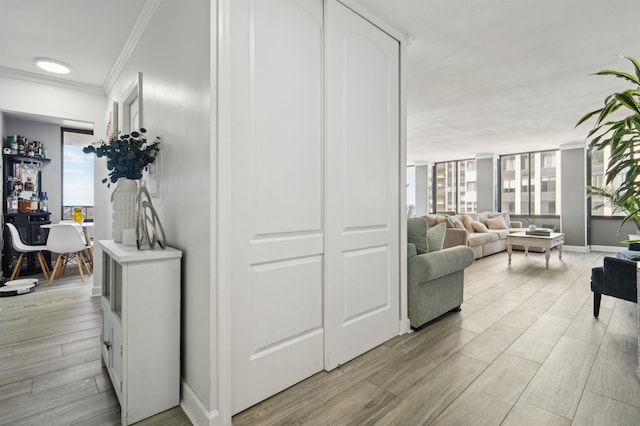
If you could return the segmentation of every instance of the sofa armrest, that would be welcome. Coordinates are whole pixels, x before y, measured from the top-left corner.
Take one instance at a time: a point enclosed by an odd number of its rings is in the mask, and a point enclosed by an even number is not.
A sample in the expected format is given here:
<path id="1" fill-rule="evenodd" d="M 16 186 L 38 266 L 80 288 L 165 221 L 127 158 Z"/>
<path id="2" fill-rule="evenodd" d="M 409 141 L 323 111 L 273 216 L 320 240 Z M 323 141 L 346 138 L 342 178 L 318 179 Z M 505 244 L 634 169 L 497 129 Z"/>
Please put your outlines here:
<path id="1" fill-rule="evenodd" d="M 520 221 L 511 221 L 511 228 L 522 228 L 522 222 Z"/>
<path id="2" fill-rule="evenodd" d="M 468 238 L 468 231 L 464 229 L 451 228 L 447 228 L 445 234 L 443 248 L 448 248 L 458 246 L 467 246 Z"/>
<path id="3" fill-rule="evenodd" d="M 409 259 L 417 255 L 417 250 L 415 244 L 411 243 L 407 243 L 407 258 Z"/>
<path id="4" fill-rule="evenodd" d="M 474 262 L 475 258 L 473 250 L 469 247 L 465 246 L 454 247 L 426 253 L 411 258 L 409 262 L 409 282 L 415 285 L 442 277 L 461 270 L 469 266 Z"/>

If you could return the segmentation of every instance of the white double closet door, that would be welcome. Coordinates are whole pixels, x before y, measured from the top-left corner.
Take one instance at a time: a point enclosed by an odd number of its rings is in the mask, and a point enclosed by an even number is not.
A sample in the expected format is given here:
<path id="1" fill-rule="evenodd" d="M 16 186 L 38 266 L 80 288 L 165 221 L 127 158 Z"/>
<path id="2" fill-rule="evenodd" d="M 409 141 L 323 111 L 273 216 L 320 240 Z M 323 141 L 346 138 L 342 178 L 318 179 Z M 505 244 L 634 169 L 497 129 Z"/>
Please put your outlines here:
<path id="1" fill-rule="evenodd" d="M 400 43 L 337 0 L 234 0 L 230 5 L 231 121 L 231 260 L 232 408 L 234 414 L 324 369 L 332 369 L 397 335 L 400 327 L 399 289 L 400 141 Z"/>

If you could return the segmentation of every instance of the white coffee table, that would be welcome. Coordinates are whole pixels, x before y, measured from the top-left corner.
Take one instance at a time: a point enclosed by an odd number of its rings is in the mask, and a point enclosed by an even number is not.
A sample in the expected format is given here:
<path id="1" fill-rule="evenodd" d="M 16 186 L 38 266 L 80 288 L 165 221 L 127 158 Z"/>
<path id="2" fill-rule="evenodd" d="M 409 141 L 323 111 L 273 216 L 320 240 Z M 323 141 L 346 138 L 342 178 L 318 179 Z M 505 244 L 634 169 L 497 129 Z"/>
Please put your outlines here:
<path id="1" fill-rule="evenodd" d="M 528 247 L 539 247 L 544 249 L 547 269 L 549 266 L 550 250 L 555 247 L 558 247 L 559 259 L 562 260 L 562 249 L 564 242 L 564 234 L 551 232 L 549 236 L 527 235 L 526 232 L 511 233 L 507 237 L 507 243 L 508 261 L 510 265 L 511 263 L 512 245 L 523 245 L 525 248 L 525 256 L 528 256 Z"/>

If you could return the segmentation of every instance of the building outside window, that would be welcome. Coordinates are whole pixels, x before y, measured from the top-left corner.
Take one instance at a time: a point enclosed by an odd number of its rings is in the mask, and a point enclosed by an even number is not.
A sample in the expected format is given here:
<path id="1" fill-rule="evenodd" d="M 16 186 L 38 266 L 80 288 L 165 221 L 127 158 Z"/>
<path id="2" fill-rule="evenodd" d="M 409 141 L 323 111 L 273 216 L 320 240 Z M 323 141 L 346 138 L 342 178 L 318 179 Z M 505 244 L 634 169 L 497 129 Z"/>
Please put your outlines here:
<path id="1" fill-rule="evenodd" d="M 477 185 L 476 162 L 475 158 L 470 160 L 465 160 L 437 163 L 435 167 L 436 183 L 436 211 L 439 212 L 445 211 L 450 212 L 462 213 L 477 212 Z"/>
<path id="2" fill-rule="evenodd" d="M 606 166 L 610 157 L 610 147 L 607 146 L 602 150 L 592 152 L 590 156 L 591 166 L 591 185 L 595 187 L 604 188 L 606 183 L 605 176 Z M 613 206 L 605 200 L 602 196 L 595 195 L 591 197 L 591 214 L 595 216 L 625 216 L 623 212 L 615 210 Z M 624 173 L 616 177 L 608 189 L 611 191 L 616 190 L 624 182 L 625 178 Z"/>
<path id="3" fill-rule="evenodd" d="M 560 176 L 559 157 L 561 151 L 544 151 L 501 156 L 500 161 L 501 179 L 500 177 L 501 210 L 519 215 L 560 215 L 560 188 L 557 182 Z M 514 166 L 519 164 L 519 168 Z"/>

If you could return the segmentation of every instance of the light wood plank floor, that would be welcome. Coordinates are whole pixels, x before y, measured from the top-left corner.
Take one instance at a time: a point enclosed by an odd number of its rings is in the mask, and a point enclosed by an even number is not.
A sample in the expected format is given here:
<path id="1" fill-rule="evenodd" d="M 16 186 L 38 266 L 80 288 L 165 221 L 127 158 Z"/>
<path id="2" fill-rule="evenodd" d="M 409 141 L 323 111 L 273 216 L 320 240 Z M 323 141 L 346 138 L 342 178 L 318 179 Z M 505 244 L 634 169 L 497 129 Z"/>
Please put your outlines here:
<path id="1" fill-rule="evenodd" d="M 636 304 L 603 296 L 600 319 L 593 319 L 589 278 L 591 267 L 602 264 L 603 253 L 565 252 L 561 262 L 554 251 L 548 270 L 544 268 L 544 254 L 515 252 L 511 266 L 507 266 L 506 252 L 476 261 L 466 272 L 465 299 L 461 312 L 449 314 L 415 332 L 394 339 L 329 373 L 320 373 L 233 417 L 236 425 L 303 424 L 326 425 L 376 424 L 403 425 L 437 424 L 446 425 L 640 425 L 640 383 L 634 373 L 637 357 Z M 90 297 L 91 282 L 81 284 L 77 276 L 72 273 L 49 288 L 43 283 L 33 294 L 0 298 L 0 425 L 118 425 L 120 410 L 108 377 L 100 362 L 100 322 L 99 299 Z M 145 425 L 190 425 L 179 406 L 139 423 Z"/>

